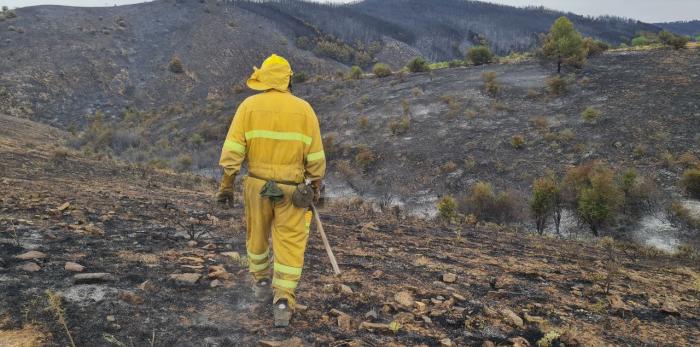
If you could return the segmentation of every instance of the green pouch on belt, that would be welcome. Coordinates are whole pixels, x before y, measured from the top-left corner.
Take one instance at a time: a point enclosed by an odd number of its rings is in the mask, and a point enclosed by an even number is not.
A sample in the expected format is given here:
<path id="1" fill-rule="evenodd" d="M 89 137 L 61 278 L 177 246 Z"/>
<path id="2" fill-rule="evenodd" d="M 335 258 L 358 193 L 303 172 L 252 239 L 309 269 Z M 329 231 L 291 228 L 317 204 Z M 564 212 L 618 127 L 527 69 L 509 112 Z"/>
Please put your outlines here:
<path id="1" fill-rule="evenodd" d="M 276 202 L 282 200 L 284 196 L 283 192 L 278 186 L 276 182 L 272 181 L 267 181 L 260 192 L 261 196 L 269 198 L 272 202 Z"/>

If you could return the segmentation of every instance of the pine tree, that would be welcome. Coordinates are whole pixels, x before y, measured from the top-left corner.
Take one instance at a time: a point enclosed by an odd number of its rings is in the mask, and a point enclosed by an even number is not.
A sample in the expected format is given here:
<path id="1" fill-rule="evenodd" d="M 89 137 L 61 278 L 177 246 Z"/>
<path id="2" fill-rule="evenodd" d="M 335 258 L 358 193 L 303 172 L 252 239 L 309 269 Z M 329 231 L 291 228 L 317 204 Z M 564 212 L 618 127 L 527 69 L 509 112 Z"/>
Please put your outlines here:
<path id="1" fill-rule="evenodd" d="M 557 72 L 561 74 L 561 69 L 564 64 L 580 68 L 585 62 L 585 52 L 582 35 L 574 29 L 573 23 L 566 17 L 560 17 L 554 23 L 544 41 L 542 49 L 544 56 L 557 62 Z"/>

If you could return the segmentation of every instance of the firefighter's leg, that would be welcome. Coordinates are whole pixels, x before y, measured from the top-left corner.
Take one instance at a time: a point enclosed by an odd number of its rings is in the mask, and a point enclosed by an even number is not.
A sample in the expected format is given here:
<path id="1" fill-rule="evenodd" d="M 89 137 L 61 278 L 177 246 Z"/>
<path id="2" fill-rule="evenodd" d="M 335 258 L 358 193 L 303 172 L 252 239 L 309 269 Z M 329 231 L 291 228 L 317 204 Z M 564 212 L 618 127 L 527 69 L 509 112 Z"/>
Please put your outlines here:
<path id="1" fill-rule="evenodd" d="M 272 226 L 273 212 L 272 202 L 268 198 L 260 197 L 260 191 L 265 183 L 265 181 L 246 177 L 244 184 L 244 196 L 246 223 L 247 225 L 246 244 L 249 269 L 256 281 L 270 278 L 270 254 L 269 239 Z"/>
<path id="2" fill-rule="evenodd" d="M 300 279 L 304 262 L 304 254 L 308 238 L 311 219 L 311 211 L 293 206 L 291 197 L 294 187 L 284 187 L 285 199 L 274 204 L 274 217 L 272 232 L 272 242 L 274 253 L 273 275 L 274 303 L 282 299 L 286 299 L 290 308 L 293 310 L 295 305 L 295 291 Z"/>

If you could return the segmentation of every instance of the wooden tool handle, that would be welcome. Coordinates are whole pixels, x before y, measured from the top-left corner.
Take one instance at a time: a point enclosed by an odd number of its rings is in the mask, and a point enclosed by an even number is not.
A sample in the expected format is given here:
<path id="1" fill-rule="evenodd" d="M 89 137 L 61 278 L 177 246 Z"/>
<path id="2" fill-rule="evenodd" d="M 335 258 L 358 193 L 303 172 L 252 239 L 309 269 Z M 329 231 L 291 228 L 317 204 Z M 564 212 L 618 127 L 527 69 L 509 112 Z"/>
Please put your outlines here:
<path id="1" fill-rule="evenodd" d="M 326 250 L 332 266 L 335 275 L 340 275 L 341 273 L 335 257 L 329 243 L 324 230 L 318 213 L 316 208 L 312 203 L 311 207 L 319 232 L 320 232 L 323 243 Z"/>

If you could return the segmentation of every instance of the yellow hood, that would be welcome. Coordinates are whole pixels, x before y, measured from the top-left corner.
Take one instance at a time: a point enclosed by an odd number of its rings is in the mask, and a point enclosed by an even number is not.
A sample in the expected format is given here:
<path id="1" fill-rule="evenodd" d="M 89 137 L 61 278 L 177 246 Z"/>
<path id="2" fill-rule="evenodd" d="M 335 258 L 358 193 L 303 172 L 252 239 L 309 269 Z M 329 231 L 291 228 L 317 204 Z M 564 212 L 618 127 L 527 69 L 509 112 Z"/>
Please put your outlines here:
<path id="1" fill-rule="evenodd" d="M 248 80 L 247 85 L 250 89 L 262 91 L 273 89 L 284 92 L 288 90 L 289 81 L 293 73 L 290 65 L 287 60 L 282 57 L 275 54 L 273 54 L 265 60 L 260 68 L 254 67 L 254 72 Z"/>

